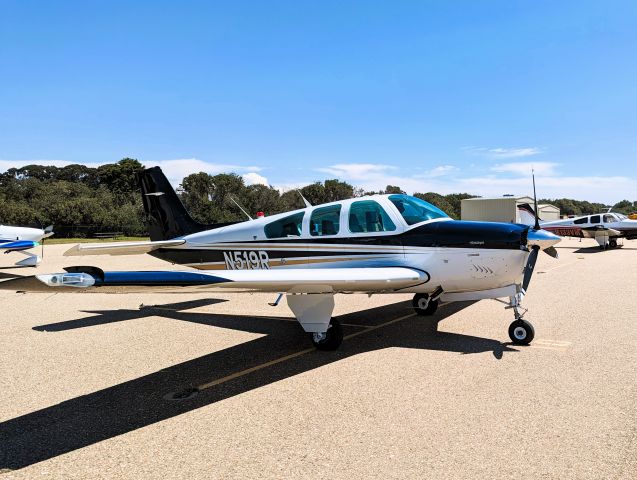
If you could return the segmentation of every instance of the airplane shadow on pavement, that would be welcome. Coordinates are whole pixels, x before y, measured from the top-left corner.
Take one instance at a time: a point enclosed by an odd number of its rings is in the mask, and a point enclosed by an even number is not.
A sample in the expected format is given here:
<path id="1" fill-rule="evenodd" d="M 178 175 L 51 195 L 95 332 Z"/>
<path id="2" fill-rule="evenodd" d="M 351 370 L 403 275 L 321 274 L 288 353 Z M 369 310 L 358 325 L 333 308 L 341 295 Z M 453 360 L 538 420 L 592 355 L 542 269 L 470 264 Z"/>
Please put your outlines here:
<path id="1" fill-rule="evenodd" d="M 223 301 L 212 299 L 142 308 L 137 310 L 92 311 L 91 317 L 34 327 L 37 331 L 60 332 L 67 330 L 155 316 L 213 326 L 263 334 L 264 336 L 116 385 L 0 423 L 0 471 L 19 469 L 173 417 L 361 353 L 392 347 L 438 350 L 464 354 L 490 352 L 498 359 L 506 352 L 518 351 L 505 344 L 491 339 L 452 333 L 437 332 L 437 322 L 469 306 L 472 302 L 445 305 L 432 317 L 412 317 L 345 340 L 339 350 L 334 352 L 311 351 L 208 388 L 197 391 L 196 387 L 311 347 L 310 339 L 297 323 L 284 318 L 242 316 L 182 311 Z M 400 302 L 337 317 L 343 323 L 363 326 L 344 326 L 345 336 L 411 313 L 410 302 Z M 165 398 L 173 392 L 189 391 L 198 392 L 190 398 L 174 401 Z"/>

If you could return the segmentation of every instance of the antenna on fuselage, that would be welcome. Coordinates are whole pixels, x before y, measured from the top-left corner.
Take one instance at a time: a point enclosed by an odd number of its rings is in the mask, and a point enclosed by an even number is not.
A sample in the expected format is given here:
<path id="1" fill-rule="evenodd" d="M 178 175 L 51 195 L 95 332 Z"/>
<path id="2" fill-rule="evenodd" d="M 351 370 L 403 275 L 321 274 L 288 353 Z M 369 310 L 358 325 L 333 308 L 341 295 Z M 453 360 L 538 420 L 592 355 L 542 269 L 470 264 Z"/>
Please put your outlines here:
<path id="1" fill-rule="evenodd" d="M 297 190 L 297 191 L 301 197 L 304 202 L 306 208 L 309 208 L 313 206 L 303 195 L 300 190 Z"/>
<path id="2" fill-rule="evenodd" d="M 532 169 L 533 190 L 534 196 L 534 205 L 535 221 L 534 230 L 537 230 L 536 231 L 541 229 L 539 222 L 538 205 L 537 200 L 536 189 L 534 173 L 534 169 Z"/>
<path id="3" fill-rule="evenodd" d="M 253 219 L 245 209 L 230 195 L 229 196 L 230 200 L 247 216 L 249 220 L 253 220 Z"/>

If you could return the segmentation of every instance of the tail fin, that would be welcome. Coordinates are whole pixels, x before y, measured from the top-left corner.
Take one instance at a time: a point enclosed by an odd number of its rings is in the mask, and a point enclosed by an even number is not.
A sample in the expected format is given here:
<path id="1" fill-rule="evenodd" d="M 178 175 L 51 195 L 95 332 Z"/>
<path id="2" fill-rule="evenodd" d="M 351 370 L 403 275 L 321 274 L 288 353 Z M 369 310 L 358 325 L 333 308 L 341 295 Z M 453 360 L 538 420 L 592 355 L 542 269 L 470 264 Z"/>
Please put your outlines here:
<path id="1" fill-rule="evenodd" d="M 518 210 L 520 222 L 525 225 L 534 226 L 536 221 L 535 210 L 528 203 L 518 205 Z"/>
<path id="2" fill-rule="evenodd" d="M 195 221 L 188 212 L 165 176 L 159 167 L 152 167 L 137 173 L 137 179 L 141 190 L 143 206 L 147 217 L 147 223 L 151 241 L 169 240 L 182 236 L 227 225 L 229 223 L 206 225 Z"/>

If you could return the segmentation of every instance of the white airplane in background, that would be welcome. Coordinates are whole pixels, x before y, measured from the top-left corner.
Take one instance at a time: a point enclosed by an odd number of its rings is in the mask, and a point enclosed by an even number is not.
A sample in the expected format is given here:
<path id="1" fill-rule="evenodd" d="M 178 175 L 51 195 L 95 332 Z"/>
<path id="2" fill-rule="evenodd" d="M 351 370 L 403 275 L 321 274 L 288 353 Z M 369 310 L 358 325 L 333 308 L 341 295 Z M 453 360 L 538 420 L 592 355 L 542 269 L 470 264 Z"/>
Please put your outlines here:
<path id="1" fill-rule="evenodd" d="M 623 238 L 628 240 L 637 239 L 637 220 L 632 220 L 622 214 L 610 212 L 583 216 L 547 222 L 540 222 L 541 228 L 562 237 L 566 236 L 584 238 L 591 238 L 596 240 L 601 249 L 614 248 L 621 246 L 617 240 Z M 529 204 L 518 205 L 522 223 L 533 225 L 535 221 L 535 212 Z"/>
<path id="2" fill-rule="evenodd" d="M 440 302 L 498 299 L 514 311 L 514 319 L 509 328 L 510 339 L 516 344 L 529 344 L 534 338 L 534 327 L 522 317 L 526 311 L 519 305 L 528 289 L 539 250 L 555 257 L 559 237 L 536 227 L 505 223 L 454 221 L 428 202 L 406 195 L 376 195 L 329 203 L 233 224 L 202 225 L 192 219 L 159 167 L 144 170 L 139 176 L 151 241 L 76 245 L 65 255 L 121 255 L 145 253 L 170 262 L 196 268 L 201 271 L 104 271 L 95 267 L 68 267 L 65 272 L 18 278 L 0 283 L 0 288 L 21 291 L 77 291 L 116 292 L 164 289 L 195 292 L 223 289 L 279 293 L 274 305 L 285 295 L 290 309 L 319 350 L 335 350 L 344 337 L 339 321 L 332 319 L 335 293 L 364 293 L 368 294 L 413 293 L 413 307 L 419 315 L 432 315 Z"/>
<path id="3" fill-rule="evenodd" d="M 46 227 L 44 230 L 32 228 L 0 225 L 0 250 L 7 254 L 13 252 L 18 252 L 27 257 L 16 263 L 17 266 L 36 266 L 41 263 L 42 258 L 38 255 L 26 251 L 38 246 L 44 239 L 53 235 L 53 226 Z"/>

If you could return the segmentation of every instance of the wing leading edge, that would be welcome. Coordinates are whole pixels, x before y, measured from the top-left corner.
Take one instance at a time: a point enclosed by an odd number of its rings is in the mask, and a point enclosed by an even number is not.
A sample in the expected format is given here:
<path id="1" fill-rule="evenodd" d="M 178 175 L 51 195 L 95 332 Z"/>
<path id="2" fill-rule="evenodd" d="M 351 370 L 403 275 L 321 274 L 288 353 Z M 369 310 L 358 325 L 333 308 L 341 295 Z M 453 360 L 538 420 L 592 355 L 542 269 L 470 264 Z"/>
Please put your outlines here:
<path id="1" fill-rule="evenodd" d="M 398 290 L 428 282 L 430 277 L 426 272 L 404 267 L 329 269 L 229 270 L 212 274 L 187 271 L 151 271 L 105 272 L 95 267 L 68 267 L 64 273 L 44 274 L 9 280 L 0 283 L 0 289 L 19 291 L 93 291 L 97 293 L 122 293 L 154 290 L 182 292 L 226 289 L 244 291 L 303 293 L 373 292 Z"/>

